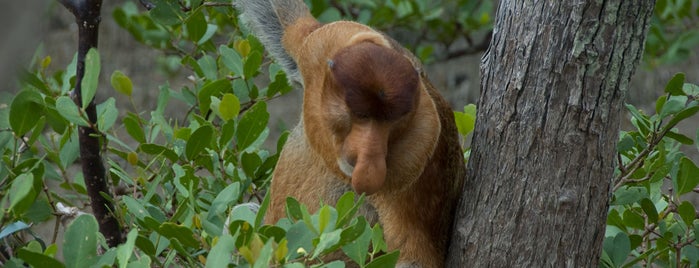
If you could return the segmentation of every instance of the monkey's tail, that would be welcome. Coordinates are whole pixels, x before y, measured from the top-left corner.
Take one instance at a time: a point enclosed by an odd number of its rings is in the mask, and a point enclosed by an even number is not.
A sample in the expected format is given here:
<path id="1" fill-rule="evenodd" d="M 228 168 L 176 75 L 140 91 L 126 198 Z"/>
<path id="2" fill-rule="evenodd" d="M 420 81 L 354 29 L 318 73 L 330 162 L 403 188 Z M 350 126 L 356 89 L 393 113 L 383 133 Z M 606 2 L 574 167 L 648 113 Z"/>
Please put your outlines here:
<path id="1" fill-rule="evenodd" d="M 298 83 L 302 85 L 302 79 L 295 60 L 292 55 L 296 47 L 292 48 L 285 47 L 283 39 L 285 32 L 289 26 L 293 26 L 299 19 L 306 18 L 310 18 L 317 23 L 311 14 L 303 0 L 234 0 L 233 4 L 241 13 L 241 19 L 257 37 L 266 48 L 270 55 L 280 64 L 287 74 L 290 81 Z M 292 44 L 298 46 L 301 44 Z M 296 34 L 296 31 L 291 34 Z"/>

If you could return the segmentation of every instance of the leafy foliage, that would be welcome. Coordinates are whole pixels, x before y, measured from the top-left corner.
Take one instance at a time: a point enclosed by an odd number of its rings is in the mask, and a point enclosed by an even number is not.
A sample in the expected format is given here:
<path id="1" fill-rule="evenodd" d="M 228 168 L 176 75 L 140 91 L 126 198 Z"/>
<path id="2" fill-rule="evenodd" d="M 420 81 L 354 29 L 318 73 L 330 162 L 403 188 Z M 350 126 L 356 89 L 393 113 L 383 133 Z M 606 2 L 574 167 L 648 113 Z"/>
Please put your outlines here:
<path id="1" fill-rule="evenodd" d="M 614 188 L 607 224 L 606 238 L 604 242 L 601 263 L 601 267 L 629 267 L 637 265 L 660 267 L 678 267 L 688 265 L 692 267 L 699 265 L 699 244 L 696 239 L 699 234 L 699 220 L 694 204 L 686 200 L 699 191 L 699 167 L 679 149 L 679 144 L 696 145 L 694 139 L 677 132 L 676 125 L 699 112 L 699 86 L 684 82 L 684 74 L 679 73 L 666 86 L 664 95 L 657 100 L 654 115 L 648 115 L 631 105 L 627 105 L 635 131 L 621 132 L 618 144 L 619 167 L 616 172 Z"/>
<path id="2" fill-rule="evenodd" d="M 265 225 L 262 220 L 269 201 L 264 194 L 287 134 L 280 136 L 275 153 L 261 145 L 269 137 L 267 101 L 292 90 L 279 66 L 267 60 L 261 44 L 241 26 L 229 1 L 188 0 L 182 1 L 154 0 L 154 8 L 147 12 L 129 0 L 112 12 L 117 23 L 140 42 L 162 53 L 165 71 L 191 73 L 191 84 L 175 90 L 164 84 L 158 90 L 157 107 L 151 111 L 137 107 L 133 100 L 135 87 L 125 71 L 112 72 L 110 83 L 115 92 L 131 99 L 131 107 L 121 107 L 112 97 L 99 104 L 97 122 L 89 122 L 83 107 L 97 91 L 108 87 L 98 85 L 100 58 L 97 49 L 88 54 L 81 105 L 76 105 L 69 96 L 75 85 L 76 59 L 63 69 L 50 73 L 51 56 L 38 57 L 21 76 L 20 91 L 14 95 L 0 93 L 0 208 L 0 262 L 6 267 L 90 267 L 241 266 L 245 267 L 286 266 L 344 267 L 344 262 L 323 262 L 323 257 L 339 251 L 361 267 L 389 267 L 396 263 L 398 252 L 387 252 L 380 225 L 371 226 L 363 217 L 354 215 L 364 198 L 348 193 L 335 204 L 324 205 L 313 215 L 292 198 L 287 201 L 288 218 L 273 225 Z M 621 133 L 619 144 L 620 163 L 601 265 L 615 267 L 646 263 L 662 266 L 689 263 L 696 266 L 699 255 L 695 239 L 697 227 L 694 205 L 680 198 L 696 192 L 698 167 L 678 150 L 678 143 L 690 144 L 696 141 L 673 130 L 677 124 L 697 112 L 696 98 L 699 90 L 679 76 L 668 84 L 667 95 L 658 100 L 656 115 L 649 116 L 628 105 L 636 131 Z M 323 20 L 352 19 L 391 33 L 426 63 L 470 53 L 488 42 L 494 4 L 489 1 L 363 0 L 337 1 L 309 0 L 313 14 Z M 93 216 L 83 214 L 88 205 L 84 179 L 74 166 L 78 155 L 77 126 L 87 126 L 99 133 L 117 208 L 113 214 L 127 230 L 125 243 L 115 248 L 107 248 Z M 696 3 L 684 0 L 659 0 L 647 47 L 651 61 L 670 62 L 685 57 L 696 43 L 696 29 L 687 26 L 696 18 Z M 455 114 L 460 134 L 465 138 L 474 130 L 475 106 L 470 105 Z M 176 98 L 187 107 L 174 120 L 164 113 L 166 106 Z M 55 226 L 51 237 L 41 236 L 34 231 L 41 223 Z M 61 223 L 65 225 L 62 241 L 57 241 Z M 662 187 L 672 185 L 672 192 L 661 192 Z"/>
<path id="3" fill-rule="evenodd" d="M 115 20 L 138 40 L 179 60 L 178 65 L 191 71 L 191 84 L 180 89 L 160 85 L 157 106 L 153 111 L 140 110 L 133 101 L 135 88 L 126 72 L 117 70 L 111 74 L 110 83 L 116 94 L 122 94 L 131 100 L 131 108 L 118 107 L 114 98 L 109 98 L 98 105 L 97 122 L 89 122 L 83 107 L 99 89 L 100 56 L 96 49 L 88 53 L 81 105 L 76 105 L 68 94 L 75 85 L 75 63 L 54 73 L 49 73 L 50 57 L 46 56 L 32 69 L 25 72 L 21 81 L 22 90 L 14 96 L 4 95 L 2 101 L 10 105 L 0 109 L 0 149 L 3 163 L 0 167 L 0 201 L 4 211 L 0 224 L 3 243 L 1 263 L 7 267 L 32 266 L 76 267 L 105 266 L 133 267 L 208 266 L 242 266 L 263 267 L 274 265 L 333 267 L 344 266 L 341 262 L 324 263 L 323 256 L 340 251 L 363 268 L 396 264 L 398 252 L 387 252 L 380 225 L 371 226 L 363 217 L 354 215 L 364 198 L 348 193 L 333 207 L 325 205 L 313 215 L 291 198 L 288 206 L 290 218 L 273 225 L 265 225 L 262 220 L 269 201 L 263 198 L 286 135 L 281 136 L 275 154 L 262 146 L 269 135 L 267 101 L 292 90 L 280 66 L 265 60 L 263 47 L 255 38 L 238 27 L 237 15 L 229 3 L 190 1 L 183 6 L 171 1 L 154 1 L 156 7 L 146 12 L 139 11 L 134 3 L 128 2 L 114 11 Z M 114 215 L 127 231 L 125 243 L 115 248 L 107 247 L 94 217 L 84 213 L 88 205 L 84 178 L 74 167 L 78 155 L 77 126 L 88 126 L 100 135 L 116 206 Z M 173 98 L 184 102 L 187 107 L 176 122 L 163 112 Z M 34 233 L 32 225 L 55 222 L 54 237 L 43 237 Z M 60 223 L 68 224 L 60 242 L 56 237 Z M 104 248 L 104 252 L 98 256 L 98 247 Z M 261 202 L 259 212 L 254 207 Z"/>

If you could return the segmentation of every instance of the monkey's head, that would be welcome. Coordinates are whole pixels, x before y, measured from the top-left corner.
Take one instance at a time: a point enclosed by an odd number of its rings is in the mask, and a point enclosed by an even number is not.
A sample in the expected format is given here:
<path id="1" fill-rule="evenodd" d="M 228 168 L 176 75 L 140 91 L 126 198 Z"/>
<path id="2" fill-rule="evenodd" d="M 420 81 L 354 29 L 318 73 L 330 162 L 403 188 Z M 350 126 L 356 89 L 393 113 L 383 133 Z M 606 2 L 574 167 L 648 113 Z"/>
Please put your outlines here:
<path id="1" fill-rule="evenodd" d="M 331 118 L 335 127 L 336 143 L 339 148 L 337 163 L 344 175 L 351 177 L 351 186 L 359 193 L 373 194 L 383 187 L 388 174 L 396 168 L 391 162 L 389 157 L 396 139 L 400 139 L 413 116 L 419 103 L 419 93 L 420 79 L 416 69 L 407 58 L 395 50 L 369 41 L 365 41 L 340 49 L 328 63 L 335 85 L 331 91 L 335 98 L 344 100 L 346 116 Z"/>

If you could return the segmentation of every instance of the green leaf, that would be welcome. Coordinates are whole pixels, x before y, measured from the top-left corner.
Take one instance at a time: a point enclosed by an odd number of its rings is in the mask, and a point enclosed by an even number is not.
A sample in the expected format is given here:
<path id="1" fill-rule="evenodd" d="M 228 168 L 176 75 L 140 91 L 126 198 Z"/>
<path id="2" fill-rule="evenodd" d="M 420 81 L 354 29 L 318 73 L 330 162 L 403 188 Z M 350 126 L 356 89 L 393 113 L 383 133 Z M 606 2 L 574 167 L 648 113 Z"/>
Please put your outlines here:
<path id="1" fill-rule="evenodd" d="M 675 181 L 675 187 L 677 195 L 680 196 L 684 194 L 692 191 L 699 183 L 699 169 L 690 159 L 686 157 L 682 157 L 680 161 L 679 170 L 678 174 Z"/>
<path id="2" fill-rule="evenodd" d="M 184 226 L 180 225 L 170 222 L 166 222 L 161 224 L 157 232 L 166 237 L 172 239 L 176 239 L 180 242 L 185 246 L 192 248 L 198 248 L 200 245 L 198 241 L 194 237 L 194 235 L 191 229 Z"/>
<path id="3" fill-rule="evenodd" d="M 628 257 L 631 250 L 629 237 L 623 232 L 618 232 L 614 238 L 608 238 L 604 240 L 603 246 L 604 250 L 608 255 L 615 266 L 616 267 L 620 267 Z"/>
<path id="4" fill-rule="evenodd" d="M 129 213 L 134 216 L 138 219 L 143 220 L 147 217 L 150 217 L 150 215 L 143 205 L 137 200 L 129 196 L 123 196 L 122 201 L 126 206 Z"/>
<path id="5" fill-rule="evenodd" d="M 380 256 L 374 260 L 365 267 L 370 268 L 374 268 L 391 267 L 395 267 L 398 260 L 399 255 L 399 251 L 393 251 L 393 252 Z"/>
<path id="6" fill-rule="evenodd" d="M 60 96 L 56 101 L 56 108 L 60 115 L 70 122 L 76 124 L 80 126 L 89 126 L 88 122 L 84 116 L 84 114 L 78 107 L 69 97 L 65 96 Z"/>
<path id="7" fill-rule="evenodd" d="M 205 55 L 200 58 L 197 62 L 200 67 L 203 74 L 206 79 L 211 80 L 215 80 L 217 79 L 217 75 L 218 69 L 215 59 L 209 55 Z"/>
<path id="8" fill-rule="evenodd" d="M 675 132 L 670 131 L 665 134 L 666 138 L 667 137 L 675 140 L 681 143 L 686 145 L 690 145 L 694 144 L 694 141 L 690 138 L 682 134 Z"/>
<path id="9" fill-rule="evenodd" d="M 9 195 L 10 204 L 9 209 L 11 211 L 16 215 L 20 215 L 26 211 L 29 208 L 35 197 L 34 182 L 34 177 L 32 173 L 22 173 L 13 180 L 10 188 Z"/>
<path id="10" fill-rule="evenodd" d="M 187 159 L 192 160 L 201 152 L 206 148 L 210 146 L 214 131 L 212 127 L 207 125 L 204 125 L 195 130 L 190 137 L 186 144 L 186 148 L 185 153 Z"/>
<path id="11" fill-rule="evenodd" d="M 202 116 L 206 116 L 210 110 L 211 100 L 211 96 L 218 96 L 222 92 L 228 92 L 231 88 L 231 84 L 228 80 L 224 78 L 207 84 L 203 86 L 200 90 L 198 94 L 199 105 L 200 111 Z"/>
<path id="12" fill-rule="evenodd" d="M 139 146 L 139 150 L 145 153 L 156 156 L 161 155 L 165 157 L 169 160 L 173 162 L 177 161 L 179 157 L 174 151 L 166 147 L 160 145 L 154 144 L 142 144 Z"/>
<path id="13" fill-rule="evenodd" d="M 89 267 L 96 261 L 97 247 L 97 241 L 98 223 L 94 216 L 88 214 L 84 214 L 77 217 L 68 227 L 64 234 L 63 249 L 63 257 L 66 267 L 70 268 L 74 267 L 76 268 Z"/>
<path id="14" fill-rule="evenodd" d="M 85 71 L 83 79 L 81 81 L 81 87 L 82 107 L 84 110 L 93 99 L 96 93 L 100 71 L 100 56 L 98 51 L 94 48 L 90 48 L 88 52 L 85 57 Z"/>
<path id="15" fill-rule="evenodd" d="M 641 200 L 640 204 L 648 219 L 648 222 L 652 224 L 658 222 L 658 213 L 655 206 L 651 200 L 647 198 L 645 198 Z"/>
<path id="16" fill-rule="evenodd" d="M 655 108 L 656 114 L 660 114 L 661 111 L 664 105 L 667 100 L 667 96 L 665 95 L 661 96 L 656 100 L 656 102 Z"/>
<path id="17" fill-rule="evenodd" d="M 200 10 L 196 10 L 189 15 L 185 24 L 190 41 L 198 42 L 204 35 L 206 31 L 207 25 L 206 20 L 204 14 Z"/>
<path id="18" fill-rule="evenodd" d="M 317 245 L 311 258 L 316 258 L 322 254 L 326 254 L 330 252 L 332 248 L 334 248 L 340 241 L 341 234 L 343 229 L 337 229 L 330 232 L 326 232 L 321 234 Z"/>
<path id="19" fill-rule="evenodd" d="M 696 217 L 696 212 L 694 207 L 691 203 L 687 201 L 683 201 L 677 208 L 677 211 L 684 222 L 688 226 L 692 226 L 693 221 Z"/>
<path id="20" fill-rule="evenodd" d="M 625 210 L 623 214 L 623 220 L 626 226 L 632 228 L 634 228 L 640 230 L 644 230 L 645 225 L 643 217 L 636 212 L 636 211 L 629 209 L 630 210 Z"/>
<path id="21" fill-rule="evenodd" d="M 155 4 L 155 8 L 151 9 L 149 13 L 153 20 L 157 23 L 170 26 L 171 25 L 179 24 L 183 19 L 183 13 L 180 9 L 179 2 L 175 1 L 163 0 L 156 0 L 154 4 Z"/>
<path id="22" fill-rule="evenodd" d="M 675 115 L 668 123 L 665 128 L 671 128 L 678 124 L 681 121 L 694 115 L 698 112 L 699 112 L 699 106 L 693 106 L 682 110 Z"/>
<path id="23" fill-rule="evenodd" d="M 287 197 L 286 200 L 286 209 L 289 219 L 294 220 L 299 220 L 303 218 L 303 215 L 301 211 L 301 204 L 295 199 L 291 197 Z"/>
<path id="24" fill-rule="evenodd" d="M 243 61 L 242 57 L 238 54 L 239 53 L 232 48 L 222 45 L 218 48 L 222 58 L 221 59 L 224 65 L 232 72 L 237 75 L 244 75 Z"/>
<path id="25" fill-rule="evenodd" d="M 253 51 L 246 57 L 244 65 L 244 78 L 251 78 L 258 72 L 262 62 L 262 54 L 257 51 Z"/>
<path id="26" fill-rule="evenodd" d="M 255 227 L 258 228 L 262 226 L 264 219 L 264 215 L 266 215 L 267 210 L 269 206 L 271 198 L 270 197 L 270 191 L 267 191 L 256 216 L 255 223 Z"/>
<path id="27" fill-rule="evenodd" d="M 322 233 L 326 231 L 326 226 L 327 228 L 330 223 L 330 208 L 327 206 L 322 206 L 318 213 L 318 225 L 319 225 L 318 229 L 320 233 Z M 332 226 L 329 228 L 333 228 Z"/>
<path id="28" fill-rule="evenodd" d="M 65 267 L 65 265 L 57 260 L 49 256 L 39 253 L 28 250 L 24 248 L 20 248 L 17 252 L 17 257 L 23 260 L 28 264 L 34 267 L 55 267 L 59 268 L 61 267 Z"/>
<path id="29" fill-rule="evenodd" d="M 14 98 L 11 104 L 9 112 L 9 122 L 12 129 L 17 136 L 22 136 L 32 129 L 36 125 L 43 113 L 45 104 L 40 94 L 34 91 L 24 90 L 18 93 Z"/>
<path id="30" fill-rule="evenodd" d="M 624 205 L 636 203 L 644 198 L 648 198 L 648 190 L 643 187 L 630 186 L 628 187 L 622 187 L 618 189 L 618 190 L 614 192 L 614 197 L 612 200 L 612 205 Z"/>
<path id="31" fill-rule="evenodd" d="M 269 118 L 269 114 L 266 109 L 266 102 L 258 102 L 249 109 L 241 118 L 236 131 L 237 148 L 241 151 L 244 150 L 257 140 L 257 139 L 266 127 Z"/>
<path id="32" fill-rule="evenodd" d="M 215 198 L 212 202 L 208 214 L 208 218 L 211 218 L 215 216 L 222 216 L 227 210 L 230 206 L 236 203 L 239 197 L 240 193 L 240 182 L 234 182 L 219 192 Z"/>
<path id="33" fill-rule="evenodd" d="M 679 95 L 684 95 L 682 88 L 684 84 L 685 78 L 685 74 L 683 73 L 678 73 L 673 76 L 673 77 L 667 84 L 665 88 L 665 93 L 669 93 L 669 94 L 674 96 Z"/>
<path id="34" fill-rule="evenodd" d="M 126 268 L 128 264 L 135 246 L 136 239 L 138 235 L 138 228 L 134 228 L 128 233 L 126 242 L 123 244 L 118 246 L 117 251 L 117 259 L 119 263 L 119 268 Z"/>
<path id="35" fill-rule="evenodd" d="M 373 247 L 373 253 L 377 253 L 381 251 L 387 251 L 387 246 L 384 239 L 382 227 L 378 224 L 376 224 L 372 229 L 372 234 L 371 238 Z"/>
<path id="36" fill-rule="evenodd" d="M 226 234 L 219 237 L 218 241 L 213 247 L 207 256 L 206 267 L 228 267 L 232 256 L 235 249 L 235 239 L 230 235 Z"/>
<path id="37" fill-rule="evenodd" d="M 145 135 L 143 129 L 139 123 L 139 119 L 137 115 L 133 114 L 130 113 L 130 114 L 125 117 L 124 116 L 123 123 L 124 125 L 128 134 L 135 140 L 140 143 L 146 143 Z"/>
<path id="38" fill-rule="evenodd" d="M 197 42 L 198 45 L 201 45 L 211 39 L 218 29 L 218 25 L 214 24 L 207 24 L 206 26 L 206 30 L 204 34 Z"/>
<path id="39" fill-rule="evenodd" d="M 98 119 L 97 124 L 99 131 L 105 132 L 113 126 L 117 119 L 119 113 L 115 105 L 115 100 L 112 96 L 103 103 L 97 106 L 97 111 Z"/>
<path id="40" fill-rule="evenodd" d="M 249 153 L 247 152 L 243 152 L 241 157 L 241 161 L 242 167 L 245 172 L 248 176 L 253 177 L 255 176 L 255 171 L 259 169 L 261 164 L 263 163 L 261 158 L 260 157 L 257 152 L 253 152 Z"/>
<path id="41" fill-rule="evenodd" d="M 13 222 L 2 228 L 2 231 L 0 231 L 0 240 L 16 232 L 17 232 L 30 228 L 31 226 L 21 221 L 15 221 L 17 222 Z"/>
<path id="42" fill-rule="evenodd" d="M 687 98 L 683 96 L 678 96 L 674 97 L 671 97 L 665 104 L 661 110 L 660 114 L 659 114 L 661 118 L 666 118 L 667 116 L 674 115 L 678 113 L 684 109 Z"/>
<path id="43" fill-rule="evenodd" d="M 133 86 L 131 79 L 120 71 L 118 70 L 117 70 L 112 73 L 110 80 L 112 87 L 118 92 L 129 97 L 132 96 Z"/>
<path id="44" fill-rule="evenodd" d="M 240 103 L 237 97 L 230 93 L 225 93 L 222 98 L 219 107 L 219 112 L 223 120 L 227 121 L 237 117 L 240 111 Z"/>

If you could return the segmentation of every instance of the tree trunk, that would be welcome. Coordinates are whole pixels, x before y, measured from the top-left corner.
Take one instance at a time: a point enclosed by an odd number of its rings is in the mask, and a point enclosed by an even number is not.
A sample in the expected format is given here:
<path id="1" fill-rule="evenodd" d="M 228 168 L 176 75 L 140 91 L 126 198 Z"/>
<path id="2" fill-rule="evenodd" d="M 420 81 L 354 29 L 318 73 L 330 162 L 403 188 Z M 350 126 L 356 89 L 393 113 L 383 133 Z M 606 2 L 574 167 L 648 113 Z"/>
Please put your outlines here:
<path id="1" fill-rule="evenodd" d="M 597 267 L 604 236 L 610 186 L 615 164 L 615 153 L 622 105 L 629 81 L 640 59 L 655 0 L 559 1 L 524 1 L 502 0 L 498 11 L 491 44 L 482 61 L 481 93 L 467 180 L 459 207 L 448 259 L 448 267 Z"/>

